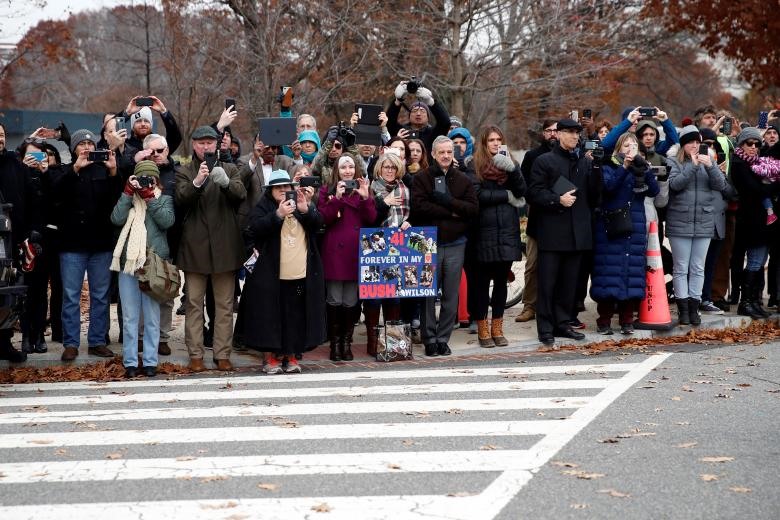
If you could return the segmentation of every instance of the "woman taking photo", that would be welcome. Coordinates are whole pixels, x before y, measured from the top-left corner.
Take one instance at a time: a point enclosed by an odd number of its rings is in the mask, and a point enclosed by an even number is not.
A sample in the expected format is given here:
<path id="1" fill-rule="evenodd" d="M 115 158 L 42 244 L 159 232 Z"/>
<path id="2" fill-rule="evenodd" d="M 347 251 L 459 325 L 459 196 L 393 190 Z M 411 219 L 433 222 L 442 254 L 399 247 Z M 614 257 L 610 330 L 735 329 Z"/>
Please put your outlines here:
<path id="1" fill-rule="evenodd" d="M 522 249 L 519 224 L 519 210 L 526 187 L 519 165 L 513 162 L 506 150 L 503 132 L 497 126 L 485 126 L 480 132 L 473 160 L 475 187 L 479 202 L 479 219 L 476 234 L 477 241 L 476 306 L 475 310 L 479 343 L 481 347 L 507 346 L 508 342 L 503 333 L 503 318 L 507 295 L 507 279 L 513 262 L 521 259 Z M 489 326 L 487 320 L 488 307 L 492 308 L 492 320 Z M 492 297 L 490 293 L 491 281 L 493 285 Z"/>
<path id="2" fill-rule="evenodd" d="M 351 350 L 355 321 L 355 309 L 358 304 L 358 270 L 359 228 L 372 226 L 376 220 L 377 214 L 374 199 L 369 192 L 369 185 L 362 172 L 356 168 L 356 161 L 351 154 L 342 154 L 335 163 L 332 178 L 319 189 L 318 209 L 322 216 L 325 228 L 322 246 L 327 297 L 328 336 L 330 340 L 330 360 L 335 361 L 354 359 Z"/>
<path id="3" fill-rule="evenodd" d="M 159 169 L 153 161 L 145 160 L 136 164 L 133 175 L 128 178 L 124 191 L 111 214 L 111 222 L 122 229 L 113 254 L 111 270 L 119 272 L 118 283 L 122 309 L 123 345 L 123 362 L 126 378 L 132 378 L 137 375 L 138 361 L 138 329 L 141 311 L 144 318 L 143 353 L 143 371 L 148 378 L 156 375 L 160 329 L 160 303 L 141 289 L 135 274 L 144 265 L 147 248 L 166 260 L 170 258 L 166 230 L 172 226 L 175 220 L 173 198 L 163 194 L 159 184 Z"/>
<path id="4" fill-rule="evenodd" d="M 245 283 L 240 311 L 245 345 L 249 348 L 264 352 L 264 372 L 271 374 L 301 372 L 297 356 L 316 347 L 325 340 L 324 307 L 325 296 L 322 264 L 315 237 L 322 221 L 316 206 L 312 204 L 303 188 L 296 188 L 286 171 L 276 170 L 271 173 L 263 195 L 250 215 L 247 232 L 256 254 L 256 261 Z"/>
<path id="5" fill-rule="evenodd" d="M 644 198 L 658 195 L 659 187 L 653 170 L 643 161 L 641 166 L 633 164 L 639 148 L 637 139 L 634 134 L 626 133 L 619 137 L 611 159 L 602 167 L 603 183 L 602 202 L 596 214 L 594 230 L 594 261 L 590 293 L 593 300 L 597 302 L 597 329 L 600 334 L 612 334 L 611 319 L 617 309 L 622 334 L 632 334 L 634 317 L 639 303 L 645 295 L 646 275 L 646 254 L 647 236 Z M 618 236 L 611 236 L 605 218 L 616 218 L 618 212 L 626 212 L 630 218 L 630 231 Z"/>
<path id="6" fill-rule="evenodd" d="M 680 147 L 676 157 L 666 159 L 671 167 L 669 177 L 669 201 L 667 206 L 666 233 L 671 245 L 673 260 L 673 284 L 680 324 L 700 325 L 699 309 L 704 279 L 704 267 L 709 243 L 714 232 L 715 216 L 713 208 L 716 197 L 720 197 L 727 181 L 708 153 L 699 154 L 701 136 L 696 126 L 690 125 L 683 128 L 680 134 Z"/>
<path id="7" fill-rule="evenodd" d="M 410 227 L 408 220 L 410 212 L 410 191 L 401 180 L 405 174 L 404 165 L 400 158 L 393 154 L 383 154 L 377 160 L 374 171 L 374 180 L 371 185 L 371 190 L 376 206 L 377 217 L 374 227 L 398 228 L 404 230 Z M 375 357 L 377 353 L 378 340 L 376 328 L 379 322 L 380 304 L 382 309 L 385 322 L 399 320 L 401 313 L 400 297 L 380 300 L 364 300 L 365 321 L 367 336 L 367 354 Z M 384 236 L 388 237 L 392 230 Z"/>

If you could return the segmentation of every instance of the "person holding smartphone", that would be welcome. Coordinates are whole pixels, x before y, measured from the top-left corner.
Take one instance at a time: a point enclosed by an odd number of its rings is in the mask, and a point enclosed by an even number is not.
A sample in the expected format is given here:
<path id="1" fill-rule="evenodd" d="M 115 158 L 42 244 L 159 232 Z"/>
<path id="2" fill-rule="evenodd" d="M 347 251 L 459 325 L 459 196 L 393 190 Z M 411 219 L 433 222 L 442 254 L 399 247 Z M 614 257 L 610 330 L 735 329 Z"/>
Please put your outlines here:
<path id="1" fill-rule="evenodd" d="M 154 112 L 158 114 L 162 121 L 165 128 L 165 134 L 171 155 L 175 152 L 182 142 L 183 138 L 177 123 L 173 115 L 159 98 L 155 96 L 134 96 L 129 101 L 124 111 L 115 115 L 124 119 L 129 126 L 126 132 L 126 137 L 119 164 L 122 171 L 127 175 L 131 173 L 136 162 L 135 155 L 143 149 L 143 139 L 154 131 Z"/>
<path id="2" fill-rule="evenodd" d="M 325 227 L 322 246 L 327 295 L 328 335 L 330 342 L 330 360 L 335 361 L 351 361 L 354 357 L 351 351 L 355 321 L 355 310 L 358 305 L 358 276 L 359 228 L 371 226 L 378 218 L 374 198 L 371 194 L 369 184 L 363 173 L 352 154 L 343 154 L 336 161 L 331 179 L 320 188 L 317 207 L 322 216 Z"/>
<path id="3" fill-rule="evenodd" d="M 251 213 L 246 233 L 257 254 L 257 260 L 244 285 L 239 320 L 243 325 L 241 332 L 245 346 L 264 353 L 264 372 L 270 374 L 301 372 L 296 356 L 315 348 L 325 340 L 325 325 L 324 318 L 325 288 L 321 258 L 316 241 L 316 234 L 322 223 L 322 217 L 317 208 L 306 196 L 305 190 L 292 181 L 286 171 L 276 170 L 270 176 L 263 195 Z"/>
<path id="4" fill-rule="evenodd" d="M 669 177 L 670 192 L 666 220 L 666 234 L 671 244 L 673 260 L 673 284 L 680 325 L 697 325 L 701 323 L 699 312 L 702 295 L 706 255 L 715 230 L 715 214 L 716 198 L 722 198 L 721 192 L 726 188 L 726 178 L 708 153 L 700 153 L 702 138 L 698 128 L 690 124 L 680 131 L 680 148 L 675 157 L 667 159 L 671 167 Z"/>

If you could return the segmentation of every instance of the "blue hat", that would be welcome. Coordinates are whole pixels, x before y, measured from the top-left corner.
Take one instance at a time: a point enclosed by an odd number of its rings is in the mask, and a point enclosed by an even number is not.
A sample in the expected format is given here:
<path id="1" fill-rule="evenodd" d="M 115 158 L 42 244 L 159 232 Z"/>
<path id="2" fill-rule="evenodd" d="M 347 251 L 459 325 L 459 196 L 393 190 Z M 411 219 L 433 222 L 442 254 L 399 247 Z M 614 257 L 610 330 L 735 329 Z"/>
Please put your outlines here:
<path id="1" fill-rule="evenodd" d="M 303 130 L 298 136 L 298 142 L 309 141 L 315 143 L 318 151 L 321 147 L 321 142 L 319 137 L 316 131 L 312 130 Z"/>
<path id="2" fill-rule="evenodd" d="M 292 182 L 289 175 L 287 171 L 283 170 L 275 170 L 271 172 L 271 173 L 267 182 L 263 187 L 265 188 L 269 188 L 276 185 L 283 185 L 287 184 L 295 186 L 299 183 Z"/>
<path id="3" fill-rule="evenodd" d="M 473 144 L 474 140 L 469 130 L 464 127 L 453 128 L 448 134 L 448 138 L 453 139 L 456 137 L 461 137 L 466 141 L 467 145 L 465 155 L 467 157 L 473 154 Z"/>

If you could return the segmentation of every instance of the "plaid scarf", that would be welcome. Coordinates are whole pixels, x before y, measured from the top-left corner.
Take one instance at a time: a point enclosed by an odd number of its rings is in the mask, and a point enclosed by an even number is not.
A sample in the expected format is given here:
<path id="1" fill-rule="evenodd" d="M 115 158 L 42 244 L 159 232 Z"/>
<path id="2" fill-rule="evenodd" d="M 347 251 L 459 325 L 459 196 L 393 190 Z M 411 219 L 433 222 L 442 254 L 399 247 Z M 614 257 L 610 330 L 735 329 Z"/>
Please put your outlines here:
<path id="1" fill-rule="evenodd" d="M 389 206 L 389 211 L 387 217 L 382 223 L 382 227 L 398 227 L 409 218 L 410 212 L 410 196 L 409 191 L 403 182 L 396 181 L 388 183 L 380 177 L 376 179 L 372 182 L 371 187 L 377 197 L 384 199 L 389 193 L 394 192 L 394 196 L 401 197 L 401 204 L 397 206 Z"/>

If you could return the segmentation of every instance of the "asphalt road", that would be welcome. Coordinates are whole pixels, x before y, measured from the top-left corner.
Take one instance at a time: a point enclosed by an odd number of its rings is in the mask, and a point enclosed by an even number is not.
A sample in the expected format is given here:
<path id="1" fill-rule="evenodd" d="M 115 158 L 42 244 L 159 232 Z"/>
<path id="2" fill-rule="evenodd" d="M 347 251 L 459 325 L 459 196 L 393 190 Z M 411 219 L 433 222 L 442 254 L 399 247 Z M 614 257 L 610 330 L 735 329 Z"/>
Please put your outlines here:
<path id="1" fill-rule="evenodd" d="M 412 367 L 391 365 L 372 370 L 319 370 L 297 375 L 162 379 L 102 384 L 82 383 L 0 386 L 0 517 L 4 519 L 169 518 L 477 519 L 568 518 L 727 518 L 774 519 L 780 517 L 777 468 L 780 461 L 780 357 L 777 344 L 709 347 L 683 346 L 662 353 L 589 356 L 570 354 L 475 363 L 464 359 Z"/>

